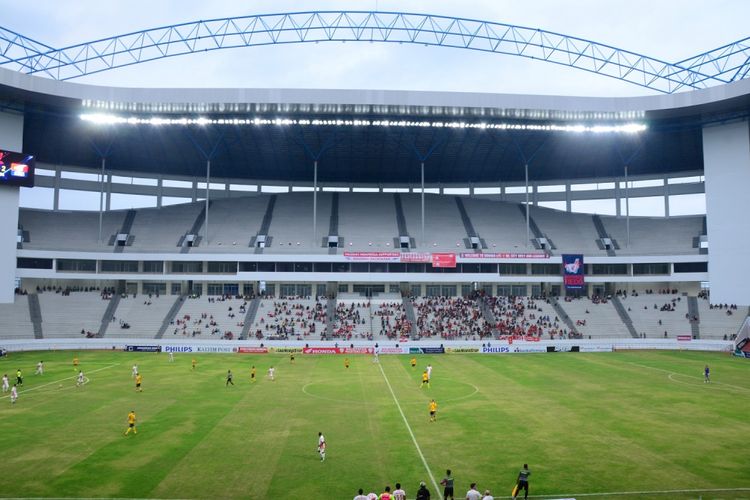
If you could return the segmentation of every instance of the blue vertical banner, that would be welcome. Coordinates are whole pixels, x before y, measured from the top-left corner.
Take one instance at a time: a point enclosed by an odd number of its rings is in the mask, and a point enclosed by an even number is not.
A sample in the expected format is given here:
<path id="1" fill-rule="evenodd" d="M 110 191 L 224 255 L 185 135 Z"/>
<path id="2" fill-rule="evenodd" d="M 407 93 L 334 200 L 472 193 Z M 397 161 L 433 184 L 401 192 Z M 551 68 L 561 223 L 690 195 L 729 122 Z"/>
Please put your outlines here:
<path id="1" fill-rule="evenodd" d="M 584 266 L 583 255 L 579 254 L 562 254 L 563 272 L 563 280 L 566 291 L 573 290 L 582 290 L 584 287 Z"/>

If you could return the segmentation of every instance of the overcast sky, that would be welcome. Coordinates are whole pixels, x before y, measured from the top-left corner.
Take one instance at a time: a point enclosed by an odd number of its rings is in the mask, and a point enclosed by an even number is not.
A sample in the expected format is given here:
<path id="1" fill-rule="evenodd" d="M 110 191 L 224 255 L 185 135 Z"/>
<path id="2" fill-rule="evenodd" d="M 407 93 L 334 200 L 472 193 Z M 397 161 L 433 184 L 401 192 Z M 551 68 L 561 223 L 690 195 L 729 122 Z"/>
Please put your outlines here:
<path id="1" fill-rule="evenodd" d="M 267 13 L 335 9 L 400 11 L 437 14 L 516 24 L 581 37 L 673 62 L 750 35 L 750 0 L 701 1 L 681 0 L 572 1 L 470 0 L 451 1 L 431 0 L 328 1 L 144 0 L 115 1 L 109 0 L 35 0 L 31 2 L 2 2 L 2 25 L 56 48 L 142 29 L 203 19 Z M 509 56 L 407 44 L 323 43 L 233 49 L 185 56 L 137 65 L 75 80 L 81 83 L 136 87 L 251 87 L 400 89 L 610 96 L 644 95 L 652 91 L 631 84 L 548 63 Z"/>

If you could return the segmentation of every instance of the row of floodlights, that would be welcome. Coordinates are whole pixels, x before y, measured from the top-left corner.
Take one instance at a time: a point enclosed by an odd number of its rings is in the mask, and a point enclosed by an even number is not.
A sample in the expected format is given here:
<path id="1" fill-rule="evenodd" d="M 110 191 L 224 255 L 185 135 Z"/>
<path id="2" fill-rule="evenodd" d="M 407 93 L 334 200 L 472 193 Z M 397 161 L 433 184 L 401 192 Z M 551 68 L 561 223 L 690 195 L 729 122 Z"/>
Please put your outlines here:
<path id="1" fill-rule="evenodd" d="M 573 124 L 567 125 L 547 124 L 498 123 L 450 121 L 370 120 L 326 119 L 297 119 L 277 118 L 273 119 L 255 118 L 250 119 L 238 118 L 207 118 L 203 117 L 193 118 L 182 117 L 178 118 L 152 117 L 144 118 L 131 116 L 127 117 L 109 114 L 94 113 L 80 115 L 81 120 L 98 125 L 116 125 L 120 124 L 161 126 L 184 125 L 196 125 L 200 126 L 213 125 L 285 126 L 295 125 L 306 126 L 364 127 L 406 127 L 462 129 L 513 130 L 609 133 L 637 133 L 647 130 L 647 125 L 639 123 L 628 123 L 617 125 L 593 125 Z"/>

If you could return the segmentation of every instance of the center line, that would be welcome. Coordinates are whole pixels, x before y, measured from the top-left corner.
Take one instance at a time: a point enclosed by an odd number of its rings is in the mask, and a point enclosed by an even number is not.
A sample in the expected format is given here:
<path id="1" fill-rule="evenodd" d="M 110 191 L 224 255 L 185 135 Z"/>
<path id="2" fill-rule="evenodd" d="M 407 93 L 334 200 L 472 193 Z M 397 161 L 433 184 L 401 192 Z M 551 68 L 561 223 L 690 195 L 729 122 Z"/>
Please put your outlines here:
<path id="1" fill-rule="evenodd" d="M 429 467 L 418 443 L 412 430 L 410 425 L 407 420 L 398 400 L 396 397 L 388 378 L 382 367 L 382 364 L 377 364 L 381 372 L 394 401 L 397 407 L 409 433 L 418 453 L 435 489 L 438 499 L 442 500 L 442 496 L 440 492 L 440 489 Z"/>

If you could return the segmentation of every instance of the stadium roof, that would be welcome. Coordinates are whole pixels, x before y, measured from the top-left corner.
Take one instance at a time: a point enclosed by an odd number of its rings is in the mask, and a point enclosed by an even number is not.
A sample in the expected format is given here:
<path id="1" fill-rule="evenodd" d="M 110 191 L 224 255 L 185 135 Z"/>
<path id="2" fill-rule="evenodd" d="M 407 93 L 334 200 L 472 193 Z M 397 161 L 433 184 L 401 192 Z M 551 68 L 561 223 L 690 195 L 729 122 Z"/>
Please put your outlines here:
<path id="1" fill-rule="evenodd" d="M 635 98 L 593 98 L 436 92 L 306 90 L 276 89 L 134 89 L 90 86 L 50 80 L 0 69 L 0 100 L 5 110 L 17 110 L 25 115 L 24 149 L 46 163 L 98 168 L 104 155 L 109 171 L 162 173 L 171 176 L 204 176 L 207 159 L 211 160 L 212 177 L 285 182 L 311 182 L 313 160 L 319 160 L 318 182 L 354 184 L 419 182 L 419 161 L 425 161 L 425 180 L 429 183 L 486 183 L 523 181 L 526 162 L 533 180 L 586 179 L 621 175 L 626 163 L 632 176 L 703 170 L 701 127 L 711 123 L 750 116 L 750 80 L 685 93 Z M 203 120 L 192 124 L 95 124 L 80 117 L 104 114 L 122 119 Z M 549 128 L 618 126 L 644 123 L 648 128 L 639 133 L 562 132 Z"/>

